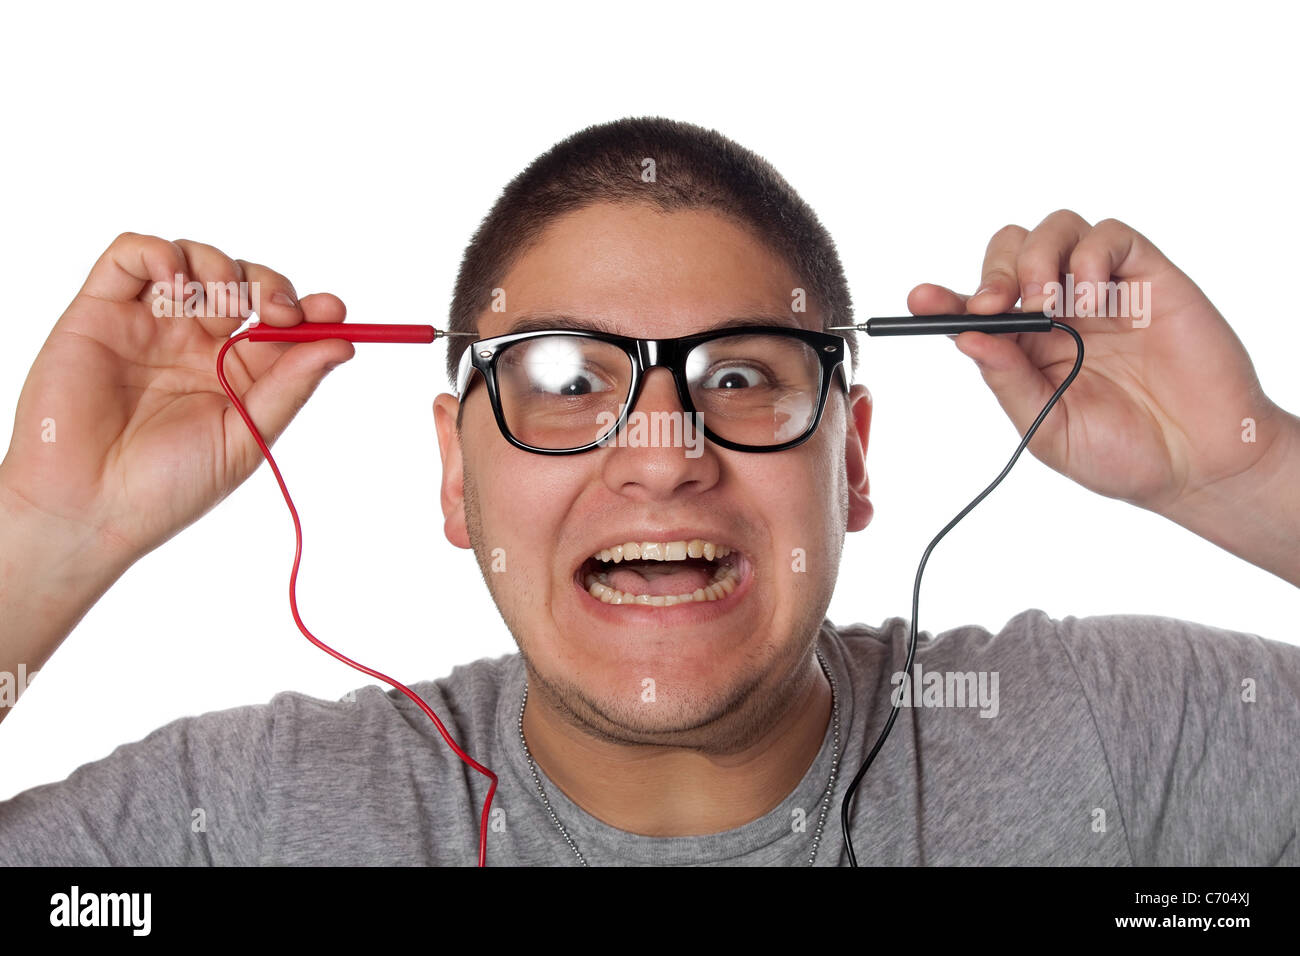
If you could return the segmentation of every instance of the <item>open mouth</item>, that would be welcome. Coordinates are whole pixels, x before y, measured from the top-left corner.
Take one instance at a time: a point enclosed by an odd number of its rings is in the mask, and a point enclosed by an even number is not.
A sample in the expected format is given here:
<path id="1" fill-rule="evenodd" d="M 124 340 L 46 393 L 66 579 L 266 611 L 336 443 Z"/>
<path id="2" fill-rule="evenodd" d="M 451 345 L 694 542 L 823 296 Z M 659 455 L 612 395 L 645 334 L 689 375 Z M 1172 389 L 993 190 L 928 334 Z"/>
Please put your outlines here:
<path id="1" fill-rule="evenodd" d="M 688 603 L 709 603 L 725 600 L 743 580 L 747 565 L 741 552 L 730 547 L 699 539 L 665 542 L 631 542 L 605 549 L 587 558 L 575 573 L 576 582 L 595 599 L 607 604 L 633 604 L 662 607 Z"/>

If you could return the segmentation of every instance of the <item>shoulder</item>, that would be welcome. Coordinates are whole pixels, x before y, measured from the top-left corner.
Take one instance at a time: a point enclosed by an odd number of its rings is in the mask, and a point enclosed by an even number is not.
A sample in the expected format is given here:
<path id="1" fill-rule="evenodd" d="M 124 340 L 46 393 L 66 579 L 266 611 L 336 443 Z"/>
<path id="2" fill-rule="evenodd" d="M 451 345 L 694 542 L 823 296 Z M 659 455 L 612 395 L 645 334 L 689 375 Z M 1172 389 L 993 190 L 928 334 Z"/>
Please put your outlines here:
<path id="1" fill-rule="evenodd" d="M 435 727 L 422 707 L 397 689 L 371 684 L 350 691 L 337 700 L 328 700 L 295 691 L 285 691 L 274 696 L 266 708 L 275 726 L 277 737 L 294 739 L 313 738 L 314 745 L 324 748 L 334 739 L 343 747 L 354 743 L 360 733 L 369 740 L 400 739 L 412 733 L 422 736 L 438 735 Z M 439 718 L 453 736 L 467 740 L 491 732 L 502 693 L 516 680 L 522 680 L 522 661 L 517 653 L 456 665 L 447 676 L 406 685 Z"/>
<path id="2" fill-rule="evenodd" d="M 1039 609 L 1029 609 L 1017 614 L 995 631 L 978 624 L 958 625 L 936 633 L 923 629 L 917 634 L 917 656 L 922 659 L 991 660 L 1014 653 L 1022 655 L 1036 653 L 1059 657 L 1058 629 L 1060 623 Z M 861 623 L 837 625 L 826 619 L 822 626 L 823 634 L 853 659 L 882 654 L 891 659 L 905 657 L 910 639 L 910 621 L 901 617 L 890 617 L 878 626 Z"/>
<path id="3" fill-rule="evenodd" d="M 1173 706 L 1188 697 L 1270 688 L 1276 693 L 1300 695 L 1300 647 L 1229 629 L 1156 615 L 1124 614 L 1053 618 L 1041 609 L 1029 609 L 1015 615 L 995 631 L 979 625 L 961 625 L 935 634 L 922 630 L 917 637 L 916 661 L 926 669 L 999 671 L 1003 681 L 1024 681 L 1040 688 L 1078 687 L 1092 700 L 1139 701 L 1143 707 Z M 910 638 L 910 623 L 896 616 L 875 627 L 861 623 L 839 626 L 825 620 L 822 638 L 842 656 L 851 672 L 902 671 Z"/>
<path id="4" fill-rule="evenodd" d="M 1145 614 L 1112 614 L 1083 617 L 1069 616 L 1055 622 L 1056 637 L 1085 684 L 1108 682 L 1132 683 L 1140 680 L 1186 688 L 1198 681 L 1209 681 L 1217 685 L 1233 675 L 1260 677 L 1265 672 L 1300 676 L 1300 647 L 1242 631 L 1165 616 Z"/>
<path id="5" fill-rule="evenodd" d="M 1053 618 L 1041 609 L 1028 609 L 1013 616 L 996 631 L 974 624 L 960 625 L 935 634 L 923 629 L 918 635 L 918 649 L 959 651 L 964 655 L 1010 650 L 1025 650 L 1038 646 L 1065 653 L 1077 662 L 1087 659 L 1141 662 L 1166 654 L 1187 659 L 1240 660 L 1245 657 L 1300 661 L 1300 647 L 1245 632 L 1158 615 L 1123 613 L 1078 617 Z M 906 618 L 891 617 L 878 626 L 859 623 L 835 625 L 827 618 L 822 629 L 849 649 L 868 650 L 879 647 L 906 646 L 910 636 L 909 623 Z"/>

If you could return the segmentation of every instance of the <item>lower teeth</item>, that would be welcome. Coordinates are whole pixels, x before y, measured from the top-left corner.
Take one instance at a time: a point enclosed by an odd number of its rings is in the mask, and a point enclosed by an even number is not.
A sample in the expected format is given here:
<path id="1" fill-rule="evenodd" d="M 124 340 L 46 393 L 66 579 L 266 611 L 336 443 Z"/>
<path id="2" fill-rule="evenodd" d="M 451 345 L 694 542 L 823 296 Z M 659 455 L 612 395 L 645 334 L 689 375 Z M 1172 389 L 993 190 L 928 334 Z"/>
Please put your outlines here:
<path id="1" fill-rule="evenodd" d="M 677 595 L 630 595 L 611 587 L 599 579 L 606 574 L 587 573 L 584 584 L 591 595 L 604 603 L 615 604 L 637 604 L 653 606 L 670 606 L 681 603 L 718 601 L 733 592 L 737 584 L 737 575 L 734 567 L 720 567 L 714 574 L 713 581 L 708 587 Z"/>

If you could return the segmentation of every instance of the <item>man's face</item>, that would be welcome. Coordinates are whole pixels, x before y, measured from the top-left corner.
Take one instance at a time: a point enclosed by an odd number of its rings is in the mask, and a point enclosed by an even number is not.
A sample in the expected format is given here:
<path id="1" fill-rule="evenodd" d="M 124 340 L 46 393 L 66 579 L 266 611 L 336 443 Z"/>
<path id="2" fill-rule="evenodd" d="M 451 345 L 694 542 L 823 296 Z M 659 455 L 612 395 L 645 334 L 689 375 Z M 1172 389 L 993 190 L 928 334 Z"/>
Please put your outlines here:
<path id="1" fill-rule="evenodd" d="M 479 376 L 465 397 L 461 439 L 455 435 L 456 400 L 442 394 L 434 404 L 444 469 L 442 494 L 448 540 L 474 550 L 490 591 L 544 695 L 567 719 L 606 739 L 724 750 L 741 745 L 806 671 L 809 654 L 834 589 L 844 532 L 865 527 L 871 516 L 864 463 L 871 398 L 857 385 L 849 402 L 835 383 L 815 435 L 796 448 L 774 453 L 737 452 L 704 441 L 698 448 L 611 445 L 577 455 L 541 456 L 512 447 L 500 433 Z M 596 204 L 556 220 L 502 281 L 507 311 L 481 314 L 477 331 L 482 339 L 508 333 L 524 314 L 544 312 L 605 321 L 625 336 L 668 338 L 697 333 L 736 316 L 820 330 L 820 312 L 792 313 L 793 290 L 803 285 L 786 263 L 728 219 L 704 210 L 665 214 L 645 206 Z M 579 577 L 587 558 L 618 543 L 694 539 L 733 549 L 738 585 L 721 600 L 658 606 L 604 603 L 590 594 Z M 669 370 L 655 367 L 645 379 L 635 412 L 683 414 Z"/>

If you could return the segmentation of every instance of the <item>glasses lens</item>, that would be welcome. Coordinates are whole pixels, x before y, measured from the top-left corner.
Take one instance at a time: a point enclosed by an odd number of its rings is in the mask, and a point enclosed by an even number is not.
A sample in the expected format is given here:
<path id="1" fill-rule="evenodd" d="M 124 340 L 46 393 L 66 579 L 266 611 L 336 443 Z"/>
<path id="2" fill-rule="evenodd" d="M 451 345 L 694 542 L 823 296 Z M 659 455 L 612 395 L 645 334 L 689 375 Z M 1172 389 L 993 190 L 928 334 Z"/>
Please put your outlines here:
<path id="1" fill-rule="evenodd" d="M 497 356 L 496 377 L 503 416 L 510 433 L 525 445 L 550 450 L 564 450 L 583 447 L 601 439 L 611 430 L 629 396 L 632 373 L 632 361 L 619 345 L 572 335 L 547 335 L 514 343 Z"/>
<path id="2" fill-rule="evenodd" d="M 740 334 L 708 341 L 693 348 L 686 358 L 686 370 L 690 394 L 704 425 L 721 438 L 744 445 L 763 447 L 783 444 L 801 438 L 810 427 L 817 410 L 821 381 L 821 363 L 815 347 L 794 337 L 771 334 Z"/>

